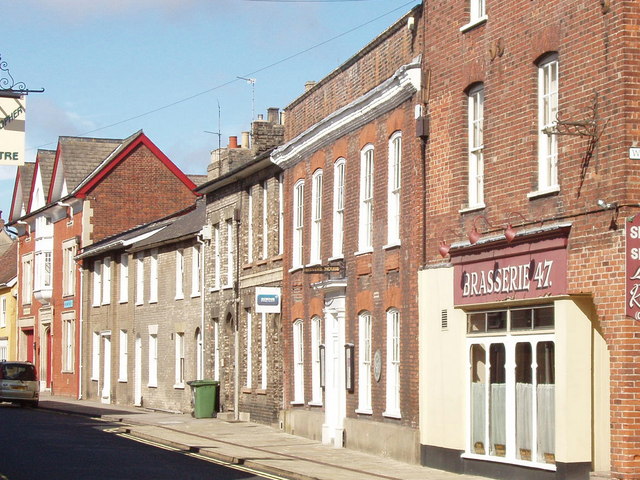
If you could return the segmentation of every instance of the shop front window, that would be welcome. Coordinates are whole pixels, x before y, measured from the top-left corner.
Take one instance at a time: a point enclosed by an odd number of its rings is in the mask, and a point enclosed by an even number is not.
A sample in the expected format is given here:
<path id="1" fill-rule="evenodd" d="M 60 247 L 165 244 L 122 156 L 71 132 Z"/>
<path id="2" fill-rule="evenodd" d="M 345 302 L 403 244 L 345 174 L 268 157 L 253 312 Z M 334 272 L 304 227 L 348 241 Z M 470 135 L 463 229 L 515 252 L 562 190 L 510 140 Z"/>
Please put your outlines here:
<path id="1" fill-rule="evenodd" d="M 468 332 L 470 371 L 470 424 L 469 453 L 475 455 L 544 464 L 555 464 L 555 383 L 554 314 L 553 307 L 540 307 L 468 313 Z"/>

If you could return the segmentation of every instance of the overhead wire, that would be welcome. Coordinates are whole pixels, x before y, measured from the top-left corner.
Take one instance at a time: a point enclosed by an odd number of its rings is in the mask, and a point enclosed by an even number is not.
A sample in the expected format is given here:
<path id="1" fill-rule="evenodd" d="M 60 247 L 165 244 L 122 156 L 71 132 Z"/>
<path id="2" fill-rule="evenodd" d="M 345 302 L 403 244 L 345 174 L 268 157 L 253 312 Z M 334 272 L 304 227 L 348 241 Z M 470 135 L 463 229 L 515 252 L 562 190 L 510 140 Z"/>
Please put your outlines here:
<path id="1" fill-rule="evenodd" d="M 113 123 L 96 128 L 78 135 L 80 137 L 85 136 L 120 125 L 158 112 L 186 102 L 216 90 L 218 90 L 239 81 L 240 77 L 251 77 L 256 74 L 272 68 L 311 51 L 349 34 L 379 20 L 384 17 L 389 15 L 412 4 L 416 4 L 416 0 L 412 0 L 396 7 L 391 10 L 319 43 L 290 55 L 258 69 L 240 76 L 234 76 L 234 78 L 223 83 L 189 96 Z M 244 1 L 287 2 L 300 1 L 310 3 L 317 0 L 246 0 Z M 341 1 L 364 1 L 362 0 L 325 0 L 324 3 L 337 3 Z M 56 142 L 51 142 L 34 148 L 42 148 L 53 144 Z"/>

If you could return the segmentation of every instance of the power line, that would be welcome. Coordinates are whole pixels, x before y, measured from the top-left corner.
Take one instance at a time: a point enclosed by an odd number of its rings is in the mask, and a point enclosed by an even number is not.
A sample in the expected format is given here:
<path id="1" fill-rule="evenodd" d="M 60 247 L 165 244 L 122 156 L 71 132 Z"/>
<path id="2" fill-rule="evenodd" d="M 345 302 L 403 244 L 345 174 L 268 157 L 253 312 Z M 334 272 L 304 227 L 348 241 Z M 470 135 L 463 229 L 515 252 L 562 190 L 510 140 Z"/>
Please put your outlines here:
<path id="1" fill-rule="evenodd" d="M 311 51 L 360 29 L 412 4 L 416 4 L 416 0 L 411 0 L 397 7 L 370 20 L 348 30 L 291 55 L 248 73 L 225 82 L 216 86 L 153 109 L 133 116 L 77 135 L 82 137 L 132 121 L 158 112 L 186 102 L 211 92 L 228 86 L 247 77 L 252 77 L 256 74 L 272 68 Z M 309 3 L 313 2 L 334 3 L 348 1 L 366 1 L 364 0 L 244 0 L 248 1 L 279 2 L 298 2 Z M 42 148 L 53 144 L 56 142 L 51 142 L 34 148 Z"/>

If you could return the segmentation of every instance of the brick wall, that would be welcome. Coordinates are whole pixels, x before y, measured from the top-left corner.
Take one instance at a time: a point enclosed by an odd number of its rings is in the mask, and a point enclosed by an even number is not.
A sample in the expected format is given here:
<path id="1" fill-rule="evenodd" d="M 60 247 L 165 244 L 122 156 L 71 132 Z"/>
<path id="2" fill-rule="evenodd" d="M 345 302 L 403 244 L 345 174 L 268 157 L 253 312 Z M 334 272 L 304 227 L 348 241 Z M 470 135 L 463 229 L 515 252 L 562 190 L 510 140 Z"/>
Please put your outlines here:
<path id="1" fill-rule="evenodd" d="M 639 381 L 633 373 L 640 357 L 632 353 L 640 350 L 638 323 L 625 317 L 623 217 L 638 213 L 637 208 L 623 207 L 619 213 L 619 229 L 611 228 L 612 212 L 597 208 L 597 199 L 638 204 L 638 164 L 628 161 L 628 148 L 637 142 L 638 128 L 637 21 L 640 14 L 632 1 L 611 2 L 609 11 L 601 8 L 601 2 L 577 0 L 561 2 L 487 1 L 488 21 L 462 33 L 459 28 L 469 21 L 462 2 L 429 2 L 425 8 L 426 28 L 425 65 L 432 79 L 428 105 L 432 131 L 428 146 L 427 171 L 428 185 L 427 264 L 442 262 L 436 247 L 447 228 L 460 234 L 445 233 L 447 242 L 464 240 L 474 218 L 483 213 L 494 227 L 477 222 L 483 233 L 500 231 L 506 222 L 522 223 L 521 213 L 529 225 L 567 220 L 573 223 L 569 240 L 569 293 L 592 295 L 611 356 L 612 475 L 616 478 L 640 478 L 640 432 L 636 419 L 640 406 Z M 588 137 L 559 136 L 559 193 L 527 198 L 537 185 L 537 61 L 548 52 L 557 52 L 559 63 L 559 107 L 563 119 L 579 121 L 588 116 L 596 93 L 599 127 L 606 126 L 592 156 L 588 157 Z M 484 116 L 485 209 L 461 214 L 466 205 L 467 179 L 467 133 L 466 90 L 476 82 L 483 82 L 485 91 Z"/>

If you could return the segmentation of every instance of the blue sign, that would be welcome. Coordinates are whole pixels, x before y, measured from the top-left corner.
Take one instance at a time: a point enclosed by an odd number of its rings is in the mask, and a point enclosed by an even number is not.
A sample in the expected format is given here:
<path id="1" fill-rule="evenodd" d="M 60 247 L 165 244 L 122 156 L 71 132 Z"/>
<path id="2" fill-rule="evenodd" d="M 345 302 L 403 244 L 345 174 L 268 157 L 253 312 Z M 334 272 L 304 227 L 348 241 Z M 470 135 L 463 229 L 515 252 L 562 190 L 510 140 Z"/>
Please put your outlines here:
<path id="1" fill-rule="evenodd" d="M 257 304 L 260 306 L 273 306 L 278 305 L 279 301 L 279 296 L 274 294 L 261 294 L 257 296 Z"/>
<path id="2" fill-rule="evenodd" d="M 65 300 L 63 306 L 65 308 L 72 308 L 74 305 L 74 300 L 72 299 L 68 300 Z"/>

